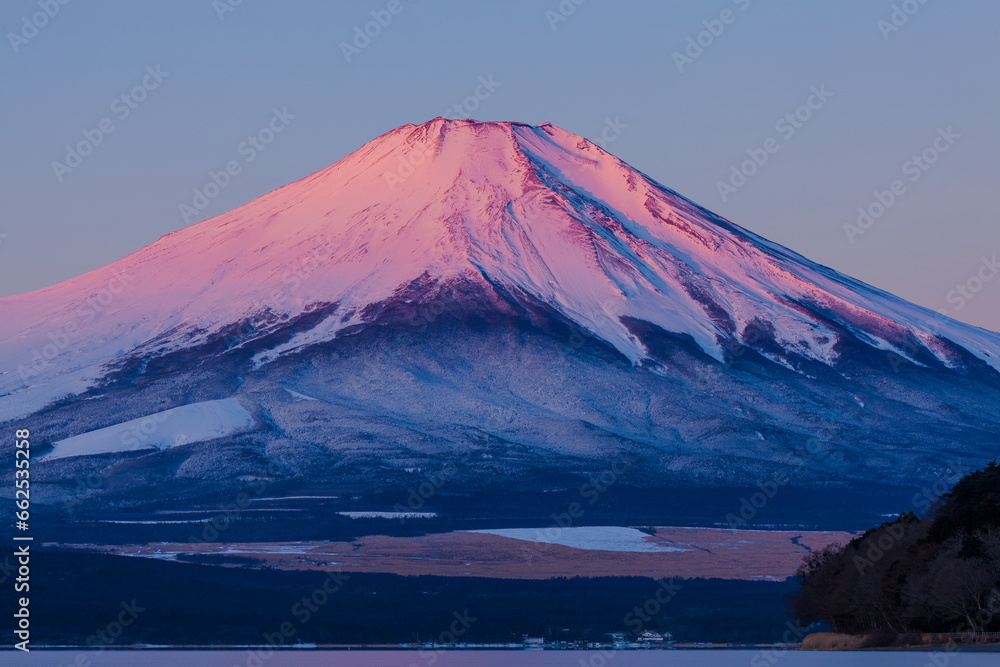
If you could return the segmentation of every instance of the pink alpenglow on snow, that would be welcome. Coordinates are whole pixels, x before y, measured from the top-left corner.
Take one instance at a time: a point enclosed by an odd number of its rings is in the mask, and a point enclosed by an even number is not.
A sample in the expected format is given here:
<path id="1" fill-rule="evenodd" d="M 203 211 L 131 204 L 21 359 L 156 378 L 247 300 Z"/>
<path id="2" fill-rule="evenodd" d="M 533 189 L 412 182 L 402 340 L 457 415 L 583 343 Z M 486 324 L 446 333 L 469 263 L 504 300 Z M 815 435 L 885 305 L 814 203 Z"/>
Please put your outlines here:
<path id="1" fill-rule="evenodd" d="M 846 331 L 873 347 L 916 361 L 926 354 L 950 367 L 965 353 L 1000 369 L 1000 336 L 938 315 L 812 262 L 719 217 L 650 179 L 588 140 L 554 126 L 438 118 L 420 125 L 404 125 L 375 139 L 333 165 L 231 211 L 170 234 L 119 261 L 66 282 L 31 293 L 0 299 L 0 348 L 8 370 L 0 376 L 0 421 L 22 416 L 93 386 L 122 354 L 156 355 L 189 346 L 266 313 L 287 321 L 323 303 L 337 306 L 304 332 L 255 356 L 257 368 L 304 346 L 336 338 L 344 329 L 363 322 L 367 306 L 383 301 L 417 279 L 431 283 L 460 279 L 494 285 L 543 303 L 639 365 L 648 359 L 648 351 L 625 323 L 630 317 L 691 338 L 706 354 L 722 361 L 729 342 L 741 343 L 761 321 L 782 350 L 828 365 L 837 363 L 839 341 Z M 94 299 L 111 285 L 120 287 L 94 309 Z"/>

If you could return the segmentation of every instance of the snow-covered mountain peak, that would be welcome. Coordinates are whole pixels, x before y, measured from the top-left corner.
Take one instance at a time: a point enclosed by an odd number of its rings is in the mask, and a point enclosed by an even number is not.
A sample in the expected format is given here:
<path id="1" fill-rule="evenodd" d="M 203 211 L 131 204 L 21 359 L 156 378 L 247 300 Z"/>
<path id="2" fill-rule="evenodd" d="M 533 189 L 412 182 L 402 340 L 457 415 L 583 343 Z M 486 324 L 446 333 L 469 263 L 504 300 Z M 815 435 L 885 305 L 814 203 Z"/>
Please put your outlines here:
<path id="1" fill-rule="evenodd" d="M 452 281 L 471 281 L 544 306 L 640 365 L 651 355 L 633 323 L 639 322 L 692 339 L 706 353 L 721 360 L 732 345 L 746 345 L 791 368 L 804 360 L 836 365 L 846 338 L 917 361 L 956 367 L 973 358 L 1000 367 L 1000 336 L 953 321 L 824 268 L 722 219 L 654 181 L 586 139 L 552 125 L 436 118 L 420 125 L 405 125 L 382 135 L 331 166 L 226 213 L 165 236 L 149 246 L 103 268 L 38 292 L 0 299 L 0 345 L 11 370 L 0 376 L 0 420 L 26 413 L 93 384 L 121 356 L 151 357 L 203 342 L 219 332 L 253 321 L 263 336 L 269 327 L 324 307 L 323 315 L 305 332 L 256 358 L 260 364 L 302 347 L 330 340 L 364 322 L 373 308 L 418 281 L 429 290 Z"/>

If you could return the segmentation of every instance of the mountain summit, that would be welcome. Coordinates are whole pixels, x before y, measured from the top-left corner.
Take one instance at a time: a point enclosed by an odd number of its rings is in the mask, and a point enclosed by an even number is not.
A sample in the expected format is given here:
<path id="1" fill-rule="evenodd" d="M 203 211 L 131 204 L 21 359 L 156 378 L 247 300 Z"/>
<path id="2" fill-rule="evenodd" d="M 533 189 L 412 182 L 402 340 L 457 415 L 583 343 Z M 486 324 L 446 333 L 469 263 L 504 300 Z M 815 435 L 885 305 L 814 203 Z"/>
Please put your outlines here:
<path id="1" fill-rule="evenodd" d="M 59 285 L 0 300 L 0 351 L 8 369 L 0 378 L 0 421 L 32 415 L 50 424 L 62 458 L 111 450 L 85 448 L 72 438 L 159 411 L 236 397 L 254 425 L 248 432 L 211 431 L 220 439 L 189 446 L 192 459 L 210 460 L 226 441 L 273 460 L 278 442 L 294 475 L 310 477 L 319 461 L 361 461 L 378 451 L 378 466 L 397 473 L 453 452 L 476 450 L 478 466 L 497 478 L 552 466 L 584 472 L 612 453 L 628 449 L 651 462 L 647 472 L 743 479 L 790 464 L 841 476 L 883 474 L 926 480 L 942 465 L 941 445 L 972 462 L 987 454 L 999 430 L 1000 335 L 943 317 L 810 261 L 709 212 L 627 165 L 588 140 L 552 125 L 436 119 L 387 132 L 331 166 L 231 211 L 166 236 L 117 262 Z M 794 462 L 793 447 L 821 434 L 830 456 L 821 461 Z M 139 458 L 152 460 L 177 443 L 148 442 Z"/>

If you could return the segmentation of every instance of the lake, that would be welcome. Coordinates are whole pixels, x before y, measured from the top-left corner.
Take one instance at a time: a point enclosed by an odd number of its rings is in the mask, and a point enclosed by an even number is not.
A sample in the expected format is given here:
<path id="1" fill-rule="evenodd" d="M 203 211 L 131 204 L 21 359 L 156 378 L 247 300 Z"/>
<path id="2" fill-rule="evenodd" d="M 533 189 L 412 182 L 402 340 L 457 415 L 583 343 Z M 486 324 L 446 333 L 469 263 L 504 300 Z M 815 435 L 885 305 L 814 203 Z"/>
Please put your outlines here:
<path id="1" fill-rule="evenodd" d="M 66 651 L 33 651 L 29 654 L 4 652 L 0 661 L 6 667 L 176 667 L 332 667 L 588 667 L 648 667 L 670 665 L 689 667 L 770 667 L 775 664 L 784 667 L 976 667 L 1000 664 L 1000 657 L 995 653 L 959 653 L 949 654 L 921 652 L 817 652 L 741 650 L 569 651 L 310 651 L 257 655 L 247 650 L 203 651 L 145 651 L 107 651 L 103 653 Z"/>

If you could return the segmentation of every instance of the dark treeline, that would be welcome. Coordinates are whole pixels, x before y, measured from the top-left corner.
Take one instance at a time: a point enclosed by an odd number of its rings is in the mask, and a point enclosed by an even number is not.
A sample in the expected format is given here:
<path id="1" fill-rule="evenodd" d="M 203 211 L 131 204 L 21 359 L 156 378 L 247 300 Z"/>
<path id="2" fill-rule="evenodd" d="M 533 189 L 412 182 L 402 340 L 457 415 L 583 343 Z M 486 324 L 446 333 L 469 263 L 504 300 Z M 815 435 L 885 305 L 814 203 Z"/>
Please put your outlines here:
<path id="1" fill-rule="evenodd" d="M 640 577 L 573 578 L 538 581 L 358 573 L 330 576 L 327 572 L 256 569 L 65 551 L 39 550 L 32 559 L 31 606 L 32 644 L 158 644 L 177 645 L 297 643 L 499 642 L 521 641 L 522 635 L 543 636 L 551 640 L 608 640 L 608 632 L 668 631 L 682 641 L 775 642 L 786 633 L 785 597 L 796 587 L 792 579 L 782 582 L 693 579 L 663 583 Z M 11 619 L 10 596 L 2 596 L 0 614 Z M 9 622 L 0 632 L 3 642 L 11 642 Z"/>
<path id="2" fill-rule="evenodd" d="M 975 632 L 1000 630 L 1000 467 L 993 463 L 964 477 L 932 507 L 927 517 L 920 518 L 911 512 L 860 535 L 842 548 L 829 548 L 810 554 L 799 571 L 803 586 L 793 605 L 800 622 L 826 622 L 837 632 L 856 634 L 884 632 Z"/>

